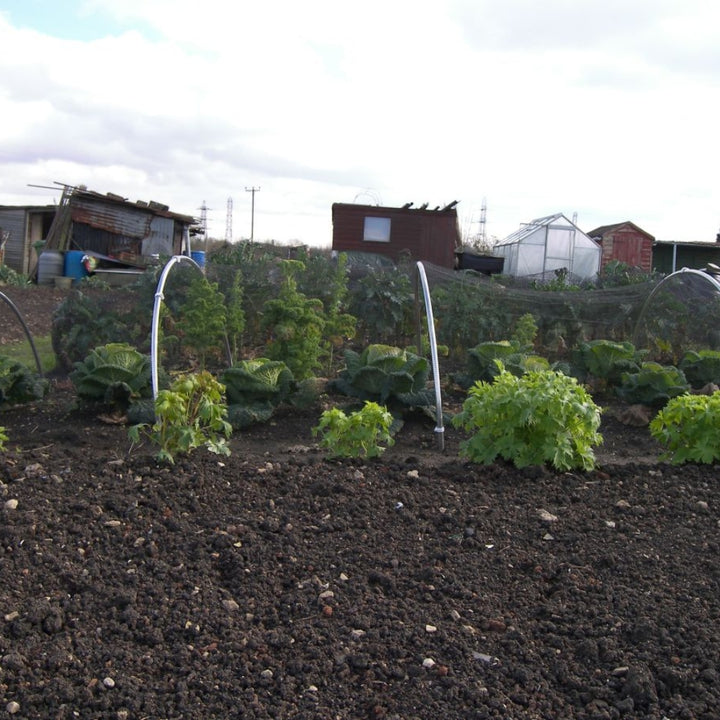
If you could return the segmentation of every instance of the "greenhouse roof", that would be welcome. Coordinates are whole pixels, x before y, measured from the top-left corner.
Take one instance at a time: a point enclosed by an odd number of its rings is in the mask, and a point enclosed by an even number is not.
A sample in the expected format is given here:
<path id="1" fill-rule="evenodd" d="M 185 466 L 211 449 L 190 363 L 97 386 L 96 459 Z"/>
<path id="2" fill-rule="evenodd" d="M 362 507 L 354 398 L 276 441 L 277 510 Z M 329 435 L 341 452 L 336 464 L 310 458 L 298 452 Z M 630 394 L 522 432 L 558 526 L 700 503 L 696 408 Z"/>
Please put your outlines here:
<path id="1" fill-rule="evenodd" d="M 503 245 L 517 243 L 534 233 L 539 228 L 551 225 L 560 219 L 565 222 L 558 223 L 565 227 L 572 226 L 574 224 L 561 213 L 554 214 L 535 219 L 527 223 L 522 224 L 520 228 L 503 239 L 496 245 Z"/>

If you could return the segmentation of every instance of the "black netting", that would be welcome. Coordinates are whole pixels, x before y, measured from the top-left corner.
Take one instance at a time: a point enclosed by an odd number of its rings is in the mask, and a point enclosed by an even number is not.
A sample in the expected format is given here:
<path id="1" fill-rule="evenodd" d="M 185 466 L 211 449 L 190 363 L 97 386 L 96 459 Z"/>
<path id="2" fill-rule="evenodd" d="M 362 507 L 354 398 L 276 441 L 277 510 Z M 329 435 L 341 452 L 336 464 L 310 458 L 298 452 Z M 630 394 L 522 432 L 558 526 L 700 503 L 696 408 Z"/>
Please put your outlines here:
<path id="1" fill-rule="evenodd" d="M 538 329 L 537 343 L 548 357 L 561 356 L 580 341 L 596 339 L 627 340 L 632 338 L 636 323 L 646 300 L 656 286 L 656 282 L 637 283 L 618 287 L 581 290 L 543 290 L 519 286 L 510 278 L 491 277 L 470 271 L 455 271 L 424 264 L 431 292 L 438 337 L 438 341 L 451 347 L 471 347 L 483 341 L 508 339 L 517 320 L 525 314 L 532 314 Z"/>

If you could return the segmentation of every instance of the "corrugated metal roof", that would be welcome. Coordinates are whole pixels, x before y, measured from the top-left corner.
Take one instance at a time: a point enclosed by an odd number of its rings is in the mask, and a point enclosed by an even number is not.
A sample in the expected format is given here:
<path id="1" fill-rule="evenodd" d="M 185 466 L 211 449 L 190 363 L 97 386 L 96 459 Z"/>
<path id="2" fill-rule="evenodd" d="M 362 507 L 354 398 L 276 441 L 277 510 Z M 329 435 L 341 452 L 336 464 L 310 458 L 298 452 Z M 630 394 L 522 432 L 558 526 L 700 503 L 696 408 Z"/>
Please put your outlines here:
<path id="1" fill-rule="evenodd" d="M 110 204 L 100 199 L 92 199 L 79 196 L 71 199 L 71 215 L 73 223 L 81 223 L 94 228 L 129 237 L 140 238 L 146 237 L 149 233 L 153 215 L 147 210 L 132 208 L 127 208 L 114 204 Z"/>
<path id="2" fill-rule="evenodd" d="M 194 218 L 169 211 L 167 206 L 159 203 L 131 203 L 119 196 L 111 194 L 106 195 L 82 190 L 75 190 L 70 197 L 69 202 L 73 222 L 84 224 L 97 229 L 132 238 L 146 238 L 151 234 L 154 220 L 161 218 L 170 221 L 177 220 L 183 223 L 193 224 Z"/>
<path id="3" fill-rule="evenodd" d="M 170 211 L 167 205 L 154 201 L 142 201 L 130 202 L 128 199 L 116 194 L 112 193 L 103 194 L 81 188 L 75 188 L 72 192 L 70 198 L 71 205 L 80 200 L 86 200 L 94 203 L 101 202 L 114 207 L 123 207 L 126 209 L 134 209 L 151 213 L 156 216 L 166 217 L 191 224 L 197 221 L 193 216 L 178 213 Z"/>

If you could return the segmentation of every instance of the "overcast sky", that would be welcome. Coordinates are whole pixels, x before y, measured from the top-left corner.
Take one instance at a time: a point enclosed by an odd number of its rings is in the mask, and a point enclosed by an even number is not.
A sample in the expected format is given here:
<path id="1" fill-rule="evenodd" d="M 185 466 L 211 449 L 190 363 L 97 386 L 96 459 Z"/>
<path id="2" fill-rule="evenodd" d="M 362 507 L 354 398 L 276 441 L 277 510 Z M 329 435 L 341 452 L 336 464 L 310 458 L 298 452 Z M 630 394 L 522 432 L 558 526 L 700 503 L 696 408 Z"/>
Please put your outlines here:
<path id="1" fill-rule="evenodd" d="M 173 211 L 199 216 L 205 202 L 210 236 L 225 238 L 228 198 L 233 201 L 232 239 L 250 236 L 252 186 L 255 192 L 254 238 L 329 246 L 332 238 L 331 203 L 442 206 L 457 199 L 464 234 L 479 234 L 482 204 L 486 202 L 486 235 L 502 238 L 534 218 L 562 212 L 587 232 L 600 225 L 630 220 L 661 240 L 713 241 L 720 227 L 720 41 L 720 4 L 715 0 L 309 0 L 0 0 L 0 205 L 46 204 L 58 201 L 62 190 L 35 188 L 63 183 L 168 204 Z"/>

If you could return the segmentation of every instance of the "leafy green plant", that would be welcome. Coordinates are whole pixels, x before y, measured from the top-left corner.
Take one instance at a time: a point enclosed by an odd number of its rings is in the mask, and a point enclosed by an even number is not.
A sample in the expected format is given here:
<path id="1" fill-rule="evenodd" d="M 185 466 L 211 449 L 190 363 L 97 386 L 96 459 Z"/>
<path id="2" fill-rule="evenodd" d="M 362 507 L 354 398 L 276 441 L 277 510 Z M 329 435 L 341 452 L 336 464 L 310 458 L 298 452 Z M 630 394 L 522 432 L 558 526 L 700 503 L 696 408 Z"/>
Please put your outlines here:
<path id="1" fill-rule="evenodd" d="M 411 337 L 413 325 L 413 294 L 411 281 L 408 275 L 400 270 L 394 269 L 373 269 L 360 279 L 353 290 L 350 305 L 350 313 L 359 319 L 360 335 L 365 341 L 380 343 L 400 343 L 403 339 Z"/>
<path id="2" fill-rule="evenodd" d="M 337 350 L 342 347 L 346 340 L 353 338 L 356 332 L 357 318 L 348 312 L 348 262 L 346 253 L 339 253 L 336 258 L 330 258 L 323 254 L 317 252 L 310 254 L 306 252 L 303 257 L 304 270 L 298 277 L 298 290 L 308 297 L 316 298 L 322 301 L 325 315 L 325 325 L 323 331 L 323 355 L 327 361 L 327 368 L 331 371 Z"/>
<path id="3" fill-rule="evenodd" d="M 232 285 L 238 280 L 242 286 L 242 305 L 245 322 L 243 333 L 244 345 L 257 346 L 264 344 L 262 325 L 263 304 L 271 297 L 276 297 L 278 289 L 276 280 L 278 263 L 275 255 L 269 252 L 270 248 L 257 243 L 242 242 L 224 247 L 212 254 L 212 265 L 207 270 L 219 283 L 221 290 L 231 305 Z"/>
<path id="4" fill-rule="evenodd" d="M 296 274 L 302 270 L 303 266 L 299 261 L 287 260 L 281 263 L 284 279 L 277 297 L 264 303 L 262 327 L 270 332 L 270 339 L 266 347 L 266 354 L 271 359 L 285 362 L 296 379 L 304 379 L 311 376 L 320 365 L 319 359 L 323 351 L 322 342 L 326 321 L 322 302 L 318 299 L 308 298 L 297 290 Z"/>
<path id="5" fill-rule="evenodd" d="M 311 253 L 304 251 L 299 258 L 304 267 L 297 277 L 298 290 L 306 296 L 319 299 L 322 301 L 325 312 L 329 315 L 335 312 L 343 312 L 346 308 L 348 293 L 348 262 L 346 253 L 339 253 L 335 259 L 330 258 L 318 252 Z"/>
<path id="6" fill-rule="evenodd" d="M 598 287 L 606 288 L 650 283 L 651 282 L 656 282 L 659 274 L 655 272 L 647 272 L 618 260 L 612 260 L 603 267 L 597 282 Z"/>
<path id="7" fill-rule="evenodd" d="M 500 458 L 512 462 L 518 467 L 548 463 L 558 470 L 580 469 L 591 470 L 595 464 L 593 447 L 603 441 L 598 431 L 601 419 L 601 411 L 584 388 L 573 378 L 552 370 L 531 371 L 519 377 L 502 368 L 492 383 L 478 382 L 471 388 L 462 410 L 453 420 L 454 426 L 473 433 L 471 439 L 461 442 L 461 454 L 474 462 L 489 464 Z"/>
<path id="8" fill-rule="evenodd" d="M 571 280 L 570 274 L 568 268 L 563 267 L 553 271 L 553 278 L 533 281 L 532 286 L 535 289 L 545 291 L 571 291 L 575 292 L 581 290 L 581 286 Z"/>
<path id="9" fill-rule="evenodd" d="M 492 330 L 488 326 L 489 313 L 493 313 L 492 305 L 486 302 L 484 296 L 476 290 L 475 284 L 470 280 L 467 271 L 459 271 L 456 276 L 456 280 L 446 285 L 439 285 L 432 289 L 431 294 L 436 322 L 436 332 L 438 341 L 449 346 L 453 352 L 462 356 L 467 348 L 475 346 L 478 342 L 492 338 Z M 473 318 L 473 322 L 469 322 L 467 318 Z M 495 319 L 494 315 L 491 322 Z"/>
<path id="10" fill-rule="evenodd" d="M 334 311 L 326 316 L 326 321 L 324 327 L 323 357 L 326 359 L 326 366 L 328 371 L 332 371 L 334 361 L 336 356 L 336 352 L 343 346 L 346 341 L 354 337 L 356 330 L 357 319 L 353 316 L 347 313 Z"/>
<path id="11" fill-rule="evenodd" d="M 409 345 L 404 349 L 408 352 L 426 357 L 430 356 L 431 350 L 430 340 L 428 335 L 425 331 L 421 337 L 421 349 L 419 352 L 416 345 Z M 449 357 L 450 353 L 450 349 L 447 345 L 437 344 L 436 349 L 439 357 Z"/>
<path id="12" fill-rule="evenodd" d="M 47 380 L 31 370 L 25 365 L 13 359 L 0 355 L 0 404 L 20 404 L 42 399 L 50 388 Z"/>
<path id="13" fill-rule="evenodd" d="M 426 359 L 397 347 L 380 344 L 368 345 L 361 353 L 346 348 L 345 355 L 345 367 L 331 383 L 330 387 L 346 395 L 382 403 L 395 400 L 406 406 L 425 406 L 434 402 L 434 396 L 426 387 L 430 367 Z"/>
<path id="14" fill-rule="evenodd" d="M 720 436 L 717 431 L 720 424 L 720 392 L 709 395 L 698 395 L 684 394 L 670 399 L 662 410 L 652 419 L 649 427 L 651 435 L 667 448 L 661 458 L 678 465 L 687 462 L 712 463 L 720 458 Z"/>
<path id="15" fill-rule="evenodd" d="M 119 315 L 99 306 L 97 300 L 89 297 L 77 290 L 72 290 L 58 307 L 53 316 L 51 333 L 52 337 L 52 344 L 60 369 L 70 372 L 75 362 L 82 361 L 93 348 L 116 342 L 132 342 L 130 329 Z"/>
<path id="16" fill-rule="evenodd" d="M 126 408 L 131 402 L 140 398 L 152 396 L 151 362 L 149 356 L 142 354 L 127 343 L 111 343 L 92 350 L 83 361 L 75 363 L 75 368 L 69 376 L 75 387 L 78 396 L 84 399 L 94 401 L 102 401 L 110 405 Z"/>
<path id="17" fill-rule="evenodd" d="M 265 358 L 256 359 L 241 361 L 223 372 L 220 379 L 225 386 L 228 405 L 228 419 L 234 429 L 243 428 L 255 423 L 268 421 L 278 405 L 287 399 L 292 389 L 294 380 L 293 375 L 285 363 Z"/>
<path id="18" fill-rule="evenodd" d="M 159 391 L 155 401 L 155 424 L 141 424 L 132 426 L 128 432 L 132 442 L 138 442 L 142 434 L 161 447 L 156 457 L 161 461 L 173 463 L 177 454 L 187 454 L 204 445 L 210 452 L 229 456 L 230 450 L 225 441 L 231 434 L 232 428 L 227 419 L 227 407 L 223 400 L 225 389 L 207 370 L 198 373 L 182 376 L 175 380 L 169 389 Z"/>
<path id="19" fill-rule="evenodd" d="M 246 318 L 242 303 L 244 295 L 241 276 L 238 272 L 234 277 L 229 289 L 225 294 L 226 308 L 226 331 L 229 348 L 232 358 L 236 358 L 240 349 L 241 340 L 246 324 Z"/>
<path id="20" fill-rule="evenodd" d="M 393 421 L 393 417 L 387 409 L 374 402 L 366 401 L 362 409 L 348 414 L 338 408 L 333 408 L 323 412 L 318 425 L 313 430 L 313 435 L 322 435 L 320 445 L 328 450 L 331 457 L 377 457 L 386 450 L 381 444 L 389 446 L 395 444 L 390 432 Z"/>
<path id="21" fill-rule="evenodd" d="M 16 286 L 21 287 L 29 286 L 31 284 L 29 278 L 25 275 L 18 273 L 6 265 L 0 263 L 0 285 Z"/>
<path id="22" fill-rule="evenodd" d="M 9 439 L 7 435 L 4 427 L 0 427 L 0 451 L 3 451 L 7 448 L 5 448 L 5 444 Z"/>
<path id="23" fill-rule="evenodd" d="M 538 330 L 534 317 L 531 313 L 525 313 L 517 319 L 511 335 L 510 340 L 521 352 L 527 353 L 531 353 L 533 349 Z"/>
<path id="24" fill-rule="evenodd" d="M 664 366 L 654 362 L 643 362 L 637 372 L 627 372 L 622 374 L 620 386 L 616 388 L 617 395 L 628 403 L 656 406 L 664 405 L 669 399 L 685 393 L 691 389 L 683 372 L 674 366 Z"/>
<path id="25" fill-rule="evenodd" d="M 573 362 L 582 377 L 589 375 L 606 381 L 611 384 L 618 384 L 621 380 L 623 373 L 638 372 L 645 352 L 636 349 L 630 341 L 622 341 L 618 342 L 605 339 L 598 339 L 585 342 L 580 342 L 573 354 Z"/>
<path id="26" fill-rule="evenodd" d="M 467 351 L 467 372 L 456 374 L 455 381 L 466 390 L 478 381 L 490 382 L 504 369 L 518 376 L 522 375 L 531 370 L 547 370 L 551 368 L 548 360 L 536 355 L 530 355 L 522 350 L 520 344 L 516 341 L 485 341 Z"/>
<path id="27" fill-rule="evenodd" d="M 720 351 L 708 349 L 702 349 L 697 351 L 691 349 L 685 353 L 680 362 L 678 367 L 685 375 L 688 382 L 694 387 L 699 388 L 709 383 L 720 384 Z"/>
<path id="28" fill-rule="evenodd" d="M 208 355 L 213 354 L 217 356 L 221 355 L 226 335 L 226 311 L 224 299 L 218 288 L 218 284 L 209 282 L 204 275 L 195 276 L 190 283 L 187 292 L 187 297 L 181 309 L 177 327 L 182 335 L 184 343 L 194 349 L 198 354 L 201 367 L 204 368 Z"/>

